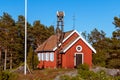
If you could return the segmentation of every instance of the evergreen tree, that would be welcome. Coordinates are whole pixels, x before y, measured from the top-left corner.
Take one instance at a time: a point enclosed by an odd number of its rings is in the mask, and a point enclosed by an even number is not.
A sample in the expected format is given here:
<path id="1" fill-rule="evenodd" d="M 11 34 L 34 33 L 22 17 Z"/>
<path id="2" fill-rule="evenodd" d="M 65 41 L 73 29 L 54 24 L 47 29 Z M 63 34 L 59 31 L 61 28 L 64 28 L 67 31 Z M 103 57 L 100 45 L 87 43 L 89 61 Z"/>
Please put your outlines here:
<path id="1" fill-rule="evenodd" d="M 15 22 L 12 18 L 8 13 L 3 13 L 2 17 L 1 15 L 0 17 L 0 21 L 1 27 L 0 25 L 1 33 L 2 33 L 1 36 L 1 46 L 4 50 L 5 54 L 4 63 L 4 70 L 6 70 L 7 66 L 7 59 L 9 47 L 9 44 L 11 37 L 9 36 L 10 32 L 10 27 L 13 27 L 15 24 Z"/>
<path id="2" fill-rule="evenodd" d="M 120 18 L 119 18 L 115 16 L 114 18 L 114 22 L 113 23 L 116 27 L 117 29 L 117 27 L 120 28 Z"/>
<path id="3" fill-rule="evenodd" d="M 105 32 L 101 30 L 102 31 L 98 31 L 95 27 L 95 29 L 92 29 L 94 30 L 90 32 L 92 33 L 88 34 L 88 41 L 92 44 L 99 42 L 99 41 L 104 39 L 106 34 L 105 33 Z"/>
<path id="4" fill-rule="evenodd" d="M 35 53 L 32 46 L 31 46 L 28 53 L 27 60 L 28 65 L 30 69 L 34 69 L 37 68 L 38 62 L 37 54 L 35 54 Z"/>
<path id="5" fill-rule="evenodd" d="M 116 17 L 114 17 L 114 21 L 113 24 L 115 25 L 116 29 L 113 33 L 112 35 L 114 36 L 112 37 L 120 40 L 120 18 Z"/>

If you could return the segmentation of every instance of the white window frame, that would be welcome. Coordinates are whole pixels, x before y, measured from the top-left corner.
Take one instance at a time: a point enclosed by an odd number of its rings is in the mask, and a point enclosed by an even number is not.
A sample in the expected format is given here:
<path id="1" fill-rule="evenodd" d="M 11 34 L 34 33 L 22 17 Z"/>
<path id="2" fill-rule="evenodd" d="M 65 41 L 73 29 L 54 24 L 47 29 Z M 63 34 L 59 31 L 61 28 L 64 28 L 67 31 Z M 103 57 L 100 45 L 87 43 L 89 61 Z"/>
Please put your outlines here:
<path id="1" fill-rule="evenodd" d="M 49 53 L 46 53 L 46 61 L 49 61 Z"/>
<path id="2" fill-rule="evenodd" d="M 50 61 L 54 61 L 54 53 L 52 51 L 50 54 Z"/>
<path id="3" fill-rule="evenodd" d="M 40 52 L 40 62 L 42 59 L 42 54 Z"/>
<path id="4" fill-rule="evenodd" d="M 46 61 L 46 53 L 43 53 L 43 61 Z"/>
<path id="5" fill-rule="evenodd" d="M 44 53 L 41 53 L 41 61 L 44 61 L 44 55 L 43 57 Z"/>
<path id="6" fill-rule="evenodd" d="M 40 53 L 38 53 L 38 59 L 40 62 Z"/>

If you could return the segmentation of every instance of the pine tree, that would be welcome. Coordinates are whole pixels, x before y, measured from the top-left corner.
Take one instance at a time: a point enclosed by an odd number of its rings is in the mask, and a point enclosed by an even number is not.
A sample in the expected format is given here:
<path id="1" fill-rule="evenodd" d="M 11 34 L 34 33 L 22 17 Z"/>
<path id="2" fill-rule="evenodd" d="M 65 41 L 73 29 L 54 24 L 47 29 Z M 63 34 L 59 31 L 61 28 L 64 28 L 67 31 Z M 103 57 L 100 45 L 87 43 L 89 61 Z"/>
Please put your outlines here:
<path id="1" fill-rule="evenodd" d="M 27 63 L 30 69 L 34 69 L 37 68 L 38 62 L 37 54 L 35 54 L 35 53 L 32 46 L 31 46 L 28 53 L 27 59 Z"/>

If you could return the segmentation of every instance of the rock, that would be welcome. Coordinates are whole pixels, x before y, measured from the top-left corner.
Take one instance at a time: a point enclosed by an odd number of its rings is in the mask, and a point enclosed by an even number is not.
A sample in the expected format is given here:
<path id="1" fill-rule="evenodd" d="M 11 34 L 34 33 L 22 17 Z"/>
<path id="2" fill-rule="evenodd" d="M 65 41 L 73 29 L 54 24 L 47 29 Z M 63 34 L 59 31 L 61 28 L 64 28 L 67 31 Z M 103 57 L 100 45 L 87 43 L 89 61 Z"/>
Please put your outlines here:
<path id="1" fill-rule="evenodd" d="M 103 70 L 104 71 L 105 71 L 107 75 L 114 76 L 120 76 L 120 70 L 118 69 L 112 69 L 101 67 L 96 67 L 90 70 L 94 72 L 95 72 L 95 73 Z"/>

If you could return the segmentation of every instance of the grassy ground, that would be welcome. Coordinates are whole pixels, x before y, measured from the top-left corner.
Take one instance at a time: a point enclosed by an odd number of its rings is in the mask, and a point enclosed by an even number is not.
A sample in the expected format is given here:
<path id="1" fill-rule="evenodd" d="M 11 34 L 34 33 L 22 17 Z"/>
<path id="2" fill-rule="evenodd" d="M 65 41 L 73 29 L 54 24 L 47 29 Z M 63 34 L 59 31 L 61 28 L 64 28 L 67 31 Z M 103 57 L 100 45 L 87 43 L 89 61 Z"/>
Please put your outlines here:
<path id="1" fill-rule="evenodd" d="M 75 69 L 45 69 L 41 70 L 35 70 L 31 72 L 33 73 L 29 73 L 25 76 L 24 74 L 19 74 L 21 73 L 18 74 L 17 72 L 18 76 L 18 79 L 16 80 L 53 80 L 56 76 L 60 74 L 64 74 L 64 73 L 69 71 L 73 71 Z"/>

